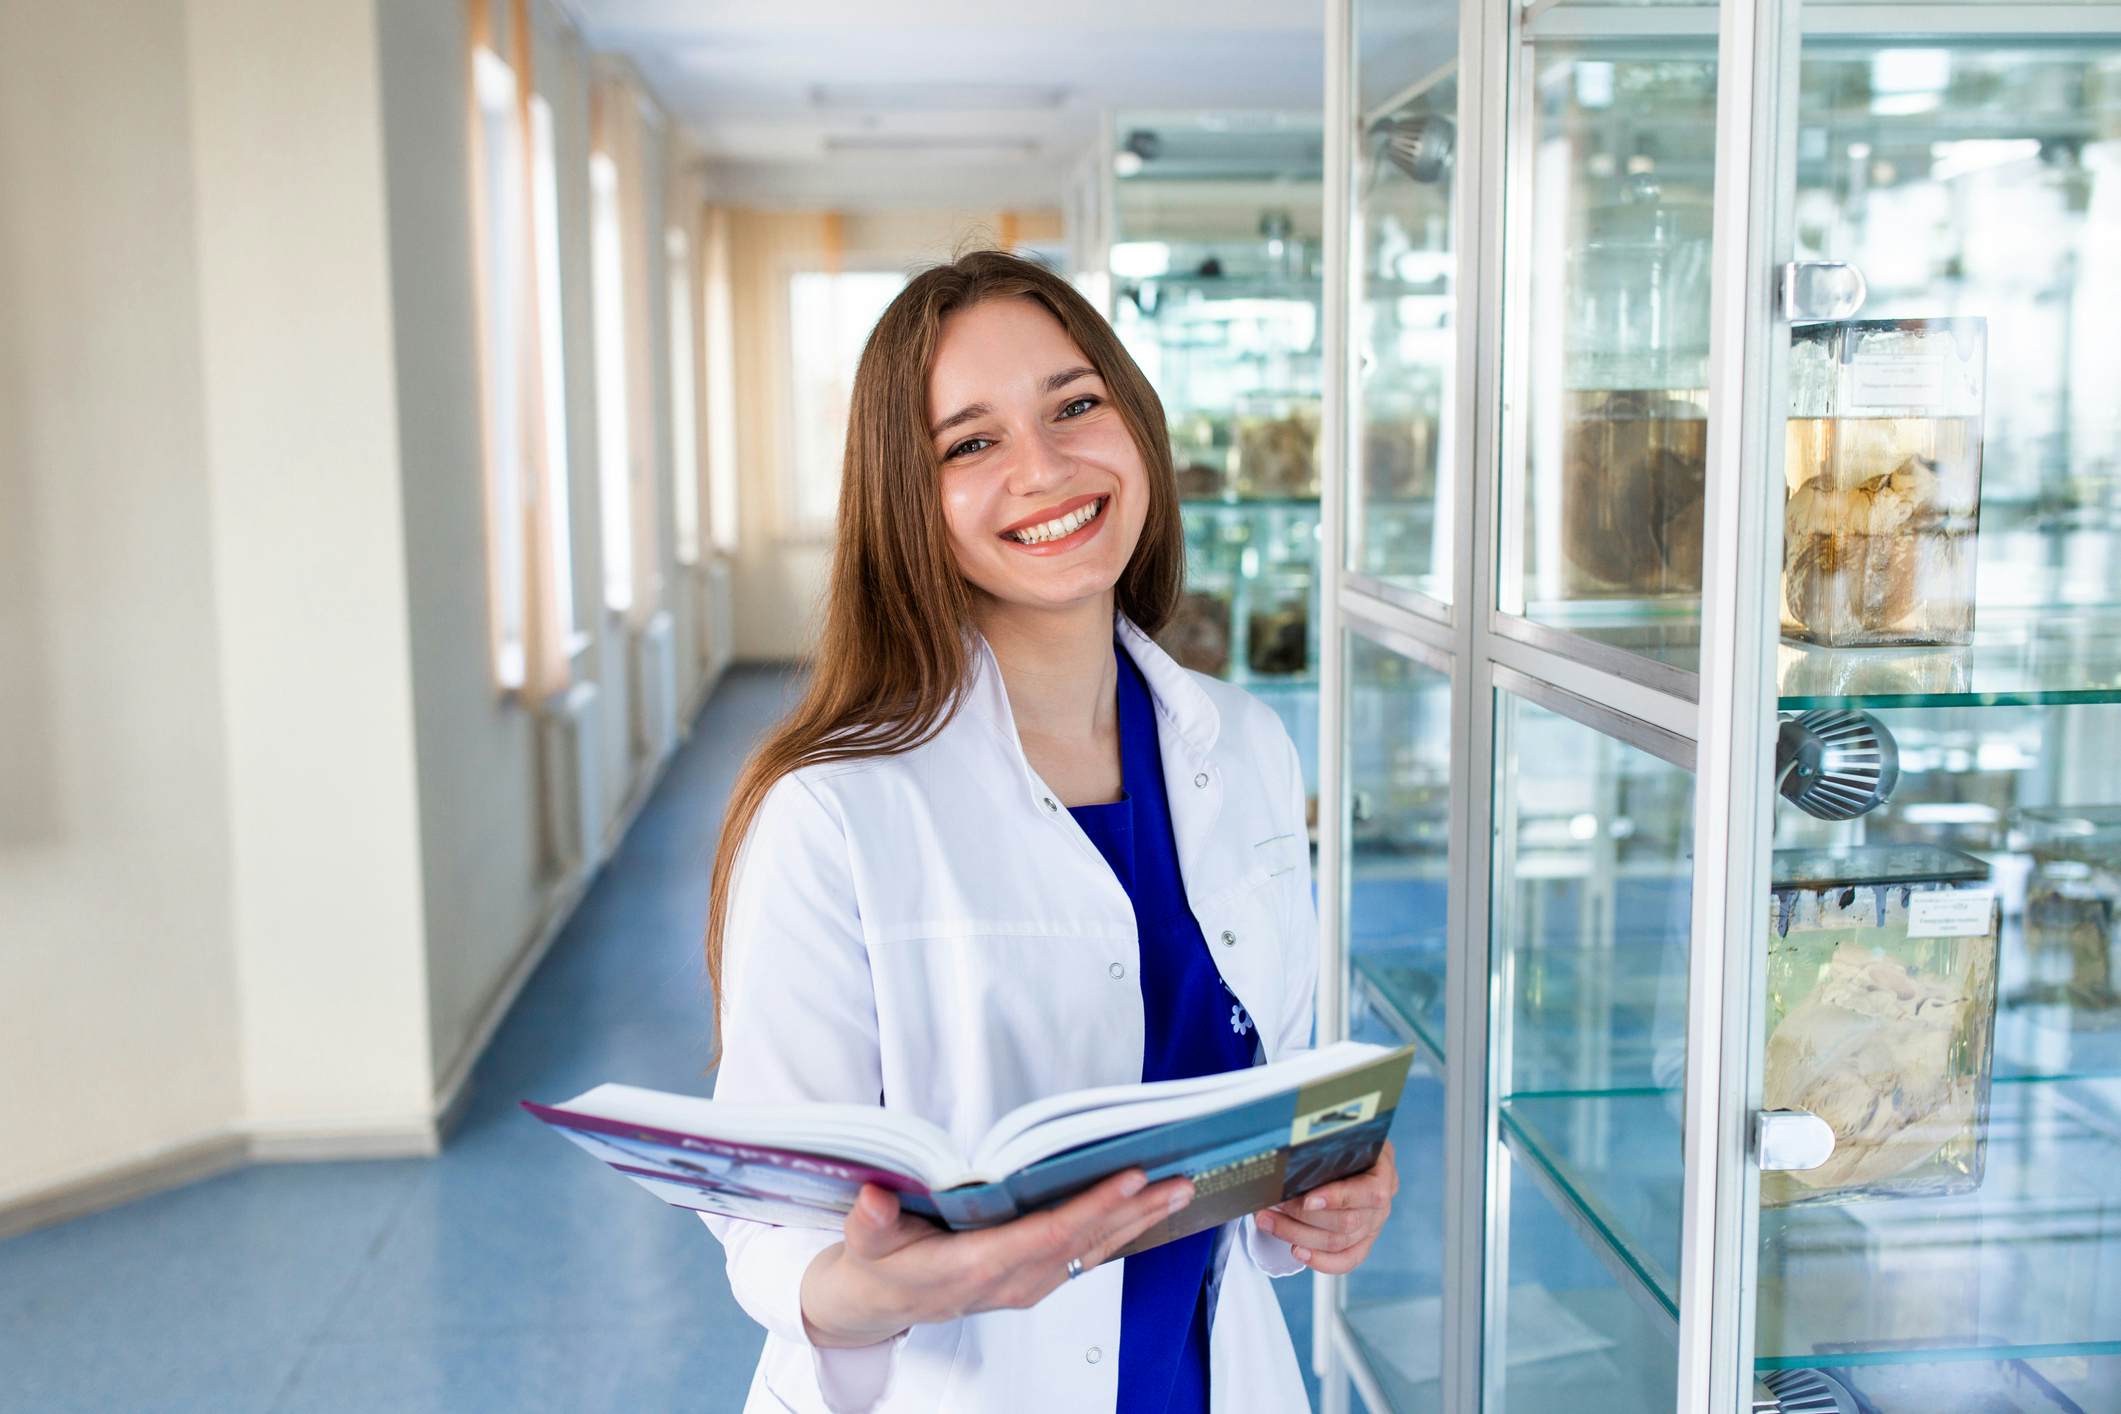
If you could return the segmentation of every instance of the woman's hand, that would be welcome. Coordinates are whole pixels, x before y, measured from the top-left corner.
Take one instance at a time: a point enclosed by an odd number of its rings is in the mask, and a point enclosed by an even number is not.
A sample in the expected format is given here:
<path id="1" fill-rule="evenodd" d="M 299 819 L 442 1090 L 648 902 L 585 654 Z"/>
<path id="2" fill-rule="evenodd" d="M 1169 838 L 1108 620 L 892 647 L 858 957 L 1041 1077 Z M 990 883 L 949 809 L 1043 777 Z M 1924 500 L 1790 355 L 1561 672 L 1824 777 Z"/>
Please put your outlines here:
<path id="1" fill-rule="evenodd" d="M 987 1229 L 956 1234 L 902 1211 L 890 1190 L 865 1183 L 843 1225 L 843 1241 L 819 1253 L 804 1273 L 800 1293 L 802 1313 L 812 1343 L 825 1347 L 855 1347 L 889 1339 L 914 1324 L 948 1321 L 982 1310 L 1031 1307 L 1066 1280 L 1071 1257 L 1087 1271 L 1192 1200 L 1191 1182 L 1179 1177 L 1149 1187 L 1138 1168 L 1111 1177 L 1058 1206 Z"/>
<path id="2" fill-rule="evenodd" d="M 1320 1186 L 1303 1195 L 1259 1211 L 1254 1216 L 1259 1230 L 1290 1243 L 1295 1257 L 1316 1272 L 1339 1275 L 1351 1270 L 1365 1260 L 1386 1220 L 1399 1185 L 1391 1142 L 1386 1140 L 1374 1165 L 1368 1171 Z"/>

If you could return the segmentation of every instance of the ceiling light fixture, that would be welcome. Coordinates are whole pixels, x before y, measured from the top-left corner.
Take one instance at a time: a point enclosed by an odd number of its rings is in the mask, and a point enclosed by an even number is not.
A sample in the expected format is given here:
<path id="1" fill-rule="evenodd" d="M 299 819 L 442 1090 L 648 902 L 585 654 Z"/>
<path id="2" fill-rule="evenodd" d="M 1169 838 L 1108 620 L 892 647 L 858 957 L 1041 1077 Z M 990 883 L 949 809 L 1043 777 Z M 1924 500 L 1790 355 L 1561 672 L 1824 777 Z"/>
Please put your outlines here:
<path id="1" fill-rule="evenodd" d="M 811 106 L 819 110 L 905 112 L 970 111 L 1059 108 L 1070 93 L 1065 86 L 1024 84 L 973 84 L 932 82 L 896 82 L 892 83 L 812 84 L 808 94 Z"/>
<path id="2" fill-rule="evenodd" d="M 914 155 L 933 153 L 960 156 L 973 153 L 990 153 L 999 157 L 1025 157 L 1035 155 L 1041 148 L 1036 140 L 983 137 L 960 137 L 908 134 L 902 135 L 830 135 L 822 140 L 823 150 L 829 153 L 902 154 Z"/>

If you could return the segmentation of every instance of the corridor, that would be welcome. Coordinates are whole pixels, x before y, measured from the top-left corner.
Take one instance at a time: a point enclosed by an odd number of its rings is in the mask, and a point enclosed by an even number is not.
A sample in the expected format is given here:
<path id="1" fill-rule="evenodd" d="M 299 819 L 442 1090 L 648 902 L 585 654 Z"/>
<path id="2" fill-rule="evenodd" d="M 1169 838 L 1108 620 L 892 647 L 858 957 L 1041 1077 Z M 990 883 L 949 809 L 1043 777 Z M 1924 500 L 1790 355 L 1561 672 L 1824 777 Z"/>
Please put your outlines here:
<path id="1" fill-rule="evenodd" d="M 517 1099 L 562 1100 L 604 1080 L 704 1091 L 712 1037 L 700 949 L 708 863 L 725 800 L 746 749 L 791 700 L 788 675 L 765 667 L 727 673 L 664 777 L 522 995 L 478 1067 L 466 1114 L 437 1159 L 257 1165 L 0 1243 L 1 1411 L 111 1411 L 449 1411 L 731 1411 L 740 1407 L 763 1334 L 736 1306 L 721 1273 L 722 1249 L 694 1220 L 617 1181 L 521 1113 Z M 1309 1346 L 1311 1283 L 1300 1278 L 1276 1284 L 1300 1350 Z"/>

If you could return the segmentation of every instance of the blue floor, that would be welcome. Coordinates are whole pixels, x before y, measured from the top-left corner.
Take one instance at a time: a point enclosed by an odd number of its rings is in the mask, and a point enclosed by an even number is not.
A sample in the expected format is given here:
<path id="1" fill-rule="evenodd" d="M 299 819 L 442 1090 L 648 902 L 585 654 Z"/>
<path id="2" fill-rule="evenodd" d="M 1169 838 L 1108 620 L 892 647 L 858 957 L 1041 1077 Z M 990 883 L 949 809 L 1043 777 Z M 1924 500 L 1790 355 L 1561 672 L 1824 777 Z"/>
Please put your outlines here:
<path id="1" fill-rule="evenodd" d="M 724 680 L 659 788 L 530 983 L 476 1070 L 466 1116 L 438 1159 L 256 1166 L 0 1243 L 0 1411 L 435 1411 L 738 1410 L 763 1336 L 729 1296 L 719 1246 L 696 1220 L 627 1187 L 520 1113 L 518 1098 L 559 1101 L 606 1079 L 705 1092 L 711 1013 L 700 953 L 709 862 L 723 804 L 744 751 L 788 703 L 789 680 L 778 672 L 739 669 Z M 1301 1276 L 1276 1283 L 1301 1356 L 1308 1362 L 1311 1282 Z"/>

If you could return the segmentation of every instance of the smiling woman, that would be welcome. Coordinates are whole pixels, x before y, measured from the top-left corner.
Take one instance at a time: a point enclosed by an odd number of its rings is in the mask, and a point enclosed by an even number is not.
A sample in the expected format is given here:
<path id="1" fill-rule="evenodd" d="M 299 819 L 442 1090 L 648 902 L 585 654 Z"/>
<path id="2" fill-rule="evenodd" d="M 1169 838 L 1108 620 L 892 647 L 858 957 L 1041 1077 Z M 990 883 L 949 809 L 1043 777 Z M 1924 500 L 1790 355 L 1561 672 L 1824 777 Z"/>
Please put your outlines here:
<path id="1" fill-rule="evenodd" d="M 1276 715 L 1232 686 L 1184 670 L 1152 642 L 1182 588 L 1183 548 L 1163 407 L 1101 316 L 1060 276 L 1003 252 L 981 251 L 915 275 L 876 320 L 854 375 L 825 629 L 805 699 L 748 763 L 733 795 L 714 867 L 707 947 L 722 1029 L 718 1101 L 880 1105 L 974 1134 L 1017 1105 L 1075 1089 L 1202 1077 L 1279 1058 L 1309 1041 L 1317 927 L 1308 871 L 1275 851 L 1305 834 L 1302 766 Z M 1053 1208 L 975 1232 L 948 1233 L 901 1212 L 893 1192 L 868 1184 L 840 1233 L 711 1216 L 737 1299 L 770 1331 L 748 1408 L 1198 1414 L 1285 1411 L 1306 1403 L 1293 1348 L 1266 1279 L 1307 1268 L 1344 1272 L 1368 1254 L 1395 1186 L 1389 1149 L 1372 1172 L 1315 1189 L 1316 1209 L 1263 1212 L 1111 1258 L 1192 1200 L 1187 1178 L 1128 1169 Z"/>

